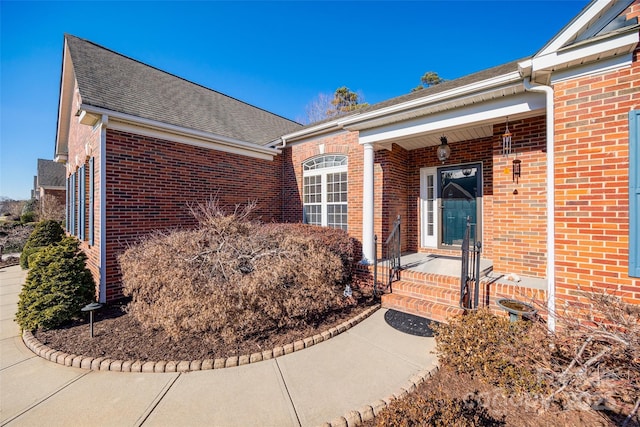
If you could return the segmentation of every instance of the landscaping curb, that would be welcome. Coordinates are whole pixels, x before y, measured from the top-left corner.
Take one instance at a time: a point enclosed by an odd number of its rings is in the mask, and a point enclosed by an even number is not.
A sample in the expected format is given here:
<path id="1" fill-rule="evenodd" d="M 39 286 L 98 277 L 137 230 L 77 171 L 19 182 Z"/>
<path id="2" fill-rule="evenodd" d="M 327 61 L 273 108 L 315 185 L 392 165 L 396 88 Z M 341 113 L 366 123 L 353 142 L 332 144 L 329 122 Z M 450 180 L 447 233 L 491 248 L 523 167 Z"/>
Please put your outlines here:
<path id="1" fill-rule="evenodd" d="M 424 382 L 433 375 L 433 373 L 438 371 L 439 367 L 435 364 L 434 368 L 422 370 L 411 377 L 397 392 L 386 397 L 375 401 L 369 405 L 365 405 L 356 410 L 352 410 L 347 413 L 328 422 L 323 423 L 320 427 L 349 427 L 361 425 L 363 423 L 374 419 L 394 401 L 404 398 L 416 390 L 418 386 Z"/>
<path id="2" fill-rule="evenodd" d="M 29 331 L 23 331 L 22 338 L 27 348 L 40 357 L 61 365 L 90 370 L 124 372 L 165 373 L 170 372 L 186 372 L 234 367 L 276 358 L 297 351 L 307 348 L 336 336 L 356 325 L 367 318 L 381 307 L 380 304 L 376 304 L 354 317 L 318 334 L 268 350 L 251 354 L 222 358 L 187 361 L 152 361 L 142 362 L 138 360 L 115 360 L 105 357 L 92 357 L 65 353 L 51 348 L 43 344 Z"/>

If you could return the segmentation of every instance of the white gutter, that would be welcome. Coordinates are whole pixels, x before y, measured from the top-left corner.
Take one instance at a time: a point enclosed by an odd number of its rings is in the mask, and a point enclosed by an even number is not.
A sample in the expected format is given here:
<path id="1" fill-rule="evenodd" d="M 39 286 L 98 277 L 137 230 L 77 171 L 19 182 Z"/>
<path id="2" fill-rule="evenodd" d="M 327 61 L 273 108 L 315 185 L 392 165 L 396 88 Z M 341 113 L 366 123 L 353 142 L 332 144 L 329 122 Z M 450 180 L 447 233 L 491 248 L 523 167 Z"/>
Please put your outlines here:
<path id="1" fill-rule="evenodd" d="M 109 120 L 109 115 L 101 115 L 100 147 L 100 193 L 99 197 L 100 211 L 99 216 L 100 220 L 100 224 L 99 228 L 100 232 L 100 262 L 99 269 L 100 273 L 99 294 L 99 303 L 106 303 L 106 248 L 107 244 L 106 239 L 106 150 L 106 133 Z"/>
<path id="2" fill-rule="evenodd" d="M 519 70 L 513 72 L 477 82 L 464 86 L 445 91 L 399 104 L 394 105 L 367 113 L 350 116 L 337 120 L 341 127 L 376 118 L 413 109 L 432 104 L 436 102 L 469 95 L 480 91 L 484 91 L 507 84 L 521 81 L 522 77 Z"/>
<path id="3" fill-rule="evenodd" d="M 117 112 L 98 107 L 83 104 L 78 108 L 87 113 L 102 116 L 106 115 L 112 120 L 118 120 L 157 129 L 168 132 L 210 141 L 221 145 L 244 149 L 255 152 L 274 156 L 280 153 L 274 148 L 263 146 L 240 140 L 206 132 L 190 129 L 153 120 L 142 118 L 124 113 Z"/>
<path id="4" fill-rule="evenodd" d="M 546 93 L 546 124 L 547 142 L 546 146 L 547 150 L 547 169 L 546 173 L 547 179 L 547 287 L 548 309 L 549 313 L 548 322 L 548 329 L 553 332 L 555 328 L 556 319 L 555 302 L 555 207 L 555 165 L 554 158 L 555 154 L 554 125 L 555 121 L 554 114 L 554 91 L 552 87 L 544 85 L 532 85 L 529 77 L 523 80 L 525 90 L 529 91 Z"/>
<path id="5" fill-rule="evenodd" d="M 456 88 L 431 95 L 418 98 L 365 113 L 358 113 L 326 122 L 288 134 L 283 137 L 290 141 L 311 136 L 320 133 L 324 133 L 345 128 L 352 125 L 422 107 L 435 103 L 484 91 L 504 85 L 521 81 L 522 77 L 519 70 Z M 273 146 L 281 140 L 276 140 L 267 145 Z"/>

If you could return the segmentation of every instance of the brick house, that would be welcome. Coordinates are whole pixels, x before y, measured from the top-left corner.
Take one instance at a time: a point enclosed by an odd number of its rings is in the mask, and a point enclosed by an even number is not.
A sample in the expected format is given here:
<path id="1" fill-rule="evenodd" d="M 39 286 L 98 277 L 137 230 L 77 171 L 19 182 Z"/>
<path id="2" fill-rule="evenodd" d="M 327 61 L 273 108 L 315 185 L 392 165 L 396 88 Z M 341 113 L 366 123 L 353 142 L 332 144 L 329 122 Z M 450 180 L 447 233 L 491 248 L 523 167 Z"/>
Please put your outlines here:
<path id="1" fill-rule="evenodd" d="M 534 55 L 304 127 L 75 37 L 65 35 L 56 156 L 67 165 L 69 205 L 68 231 L 79 236 L 89 257 L 101 302 L 121 297 L 116 256 L 131 240 L 152 230 L 192 225 L 185 203 L 206 199 L 213 193 L 226 205 L 257 199 L 262 219 L 341 227 L 362 242 L 364 265 L 380 255 L 395 218 L 399 215 L 402 251 L 419 258 L 420 269 L 407 265 L 401 279 L 383 299 L 382 304 L 440 320 L 458 310 L 460 274 L 447 271 L 445 261 L 459 259 L 461 242 L 468 217 L 475 240 L 481 241 L 486 273 L 483 302 L 493 304 L 496 297 L 534 297 L 548 301 L 551 308 L 580 303 L 579 291 L 591 289 L 616 294 L 632 304 L 640 304 L 639 148 L 640 123 L 639 0 L 595 0 Z"/>
<path id="2" fill-rule="evenodd" d="M 37 159 L 37 174 L 34 178 L 34 187 L 32 191 L 31 198 L 37 200 L 41 211 L 46 206 L 42 205 L 46 202 L 47 196 L 52 196 L 61 206 L 65 206 L 66 194 L 66 189 L 65 185 L 66 175 L 66 171 L 65 166 L 52 160 L 44 159 Z"/>

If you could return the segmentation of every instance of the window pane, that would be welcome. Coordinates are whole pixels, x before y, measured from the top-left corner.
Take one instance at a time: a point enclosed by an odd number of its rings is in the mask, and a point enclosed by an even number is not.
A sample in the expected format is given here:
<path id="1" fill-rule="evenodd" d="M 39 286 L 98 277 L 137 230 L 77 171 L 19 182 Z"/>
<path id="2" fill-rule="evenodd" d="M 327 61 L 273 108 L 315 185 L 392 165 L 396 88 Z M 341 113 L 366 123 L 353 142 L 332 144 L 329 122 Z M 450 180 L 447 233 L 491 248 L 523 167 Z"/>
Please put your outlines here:
<path id="1" fill-rule="evenodd" d="M 306 205 L 304 208 L 305 215 L 304 221 L 306 224 L 317 225 L 321 225 L 322 210 L 320 205 Z"/>

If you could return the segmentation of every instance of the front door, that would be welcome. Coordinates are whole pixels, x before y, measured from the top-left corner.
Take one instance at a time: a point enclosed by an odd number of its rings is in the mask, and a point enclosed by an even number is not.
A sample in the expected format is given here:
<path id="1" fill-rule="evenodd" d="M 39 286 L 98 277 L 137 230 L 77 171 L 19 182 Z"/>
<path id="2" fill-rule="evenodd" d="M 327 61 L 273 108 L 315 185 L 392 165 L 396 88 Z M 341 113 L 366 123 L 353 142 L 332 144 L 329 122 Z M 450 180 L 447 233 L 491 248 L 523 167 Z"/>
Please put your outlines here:
<path id="1" fill-rule="evenodd" d="M 476 239 L 480 239 L 480 211 L 482 192 L 481 163 L 438 168 L 426 168 L 421 170 L 421 237 L 422 247 L 434 247 L 447 248 L 461 246 L 468 218 L 471 224 L 471 230 L 472 244 Z"/>

